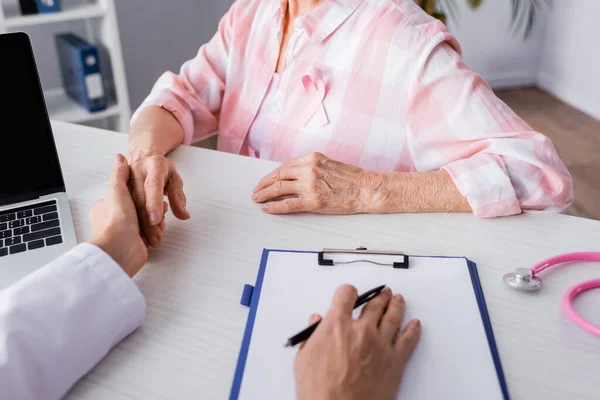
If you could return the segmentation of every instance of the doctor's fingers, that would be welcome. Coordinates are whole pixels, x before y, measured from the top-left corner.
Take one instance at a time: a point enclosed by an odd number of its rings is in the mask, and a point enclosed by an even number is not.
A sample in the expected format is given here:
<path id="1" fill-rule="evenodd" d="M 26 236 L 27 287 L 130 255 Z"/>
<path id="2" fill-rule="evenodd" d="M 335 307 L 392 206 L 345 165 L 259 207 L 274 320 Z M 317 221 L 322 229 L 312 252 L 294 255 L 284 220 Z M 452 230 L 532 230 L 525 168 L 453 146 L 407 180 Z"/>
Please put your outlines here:
<path id="1" fill-rule="evenodd" d="M 350 320 L 352 318 L 352 314 L 358 295 L 357 290 L 354 286 L 346 284 L 339 287 L 336 291 L 332 300 L 330 308 L 327 313 L 326 319 Z"/>
<path id="2" fill-rule="evenodd" d="M 130 177 L 130 168 L 124 156 L 120 154 L 117 154 L 114 159 L 113 163 L 110 177 L 109 182 L 107 188 L 107 195 L 114 191 L 118 195 L 124 196 L 125 195 L 129 196 L 129 191 L 128 184 Z"/>
<path id="3" fill-rule="evenodd" d="M 362 323 L 364 323 L 378 327 L 381 320 L 385 312 L 392 297 L 392 292 L 389 287 L 385 287 L 381 293 L 363 307 L 359 320 Z"/>
<path id="4" fill-rule="evenodd" d="M 393 344 L 401 327 L 405 312 L 406 306 L 404 298 L 400 295 L 396 294 L 392 298 L 381 320 L 380 327 L 380 333 L 385 342 L 391 345 Z"/>
<path id="5" fill-rule="evenodd" d="M 394 347 L 398 358 L 397 360 L 403 368 L 413 353 L 421 337 L 421 324 L 419 320 L 411 320 L 398 337 Z"/>
<path id="6" fill-rule="evenodd" d="M 311 314 L 308 320 L 308 326 L 311 326 L 316 323 L 322 320 L 322 316 L 319 314 Z M 306 341 L 302 342 L 299 348 L 299 350 L 302 350 L 308 341 L 307 339 Z"/>
<path id="7" fill-rule="evenodd" d="M 94 204 L 90 210 L 89 215 L 89 220 L 93 222 L 99 218 L 104 220 L 104 212 L 105 202 L 104 198 L 102 198 L 94 203 Z"/>

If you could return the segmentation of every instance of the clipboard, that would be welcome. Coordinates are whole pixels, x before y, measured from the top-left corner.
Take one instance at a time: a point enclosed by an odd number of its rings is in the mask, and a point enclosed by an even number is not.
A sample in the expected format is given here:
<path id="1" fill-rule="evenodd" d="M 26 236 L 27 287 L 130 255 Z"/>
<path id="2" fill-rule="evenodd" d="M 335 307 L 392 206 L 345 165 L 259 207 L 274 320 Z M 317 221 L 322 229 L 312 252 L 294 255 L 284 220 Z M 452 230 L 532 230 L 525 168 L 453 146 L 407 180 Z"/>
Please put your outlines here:
<path id="1" fill-rule="evenodd" d="M 406 255 L 400 252 L 387 252 L 369 251 L 363 247 L 355 250 L 346 250 L 326 249 L 321 252 L 278 250 L 264 249 L 255 286 L 245 285 L 240 303 L 250 308 L 229 399 L 234 400 L 242 398 L 241 394 L 249 356 L 258 313 L 260 308 L 261 295 L 264 290 L 265 278 L 270 257 L 292 256 L 297 255 L 307 262 L 310 256 L 311 263 L 319 268 L 348 268 L 352 265 L 367 264 L 373 268 L 384 268 L 389 277 L 390 271 L 400 273 L 411 270 L 413 264 L 417 264 L 417 268 L 424 268 L 425 262 L 430 263 L 434 260 L 447 260 L 444 262 L 458 266 L 463 264 L 468 271 L 464 273 L 469 279 L 468 285 L 473 289 L 474 307 L 478 316 L 480 325 L 483 329 L 480 339 L 486 341 L 490 365 L 487 380 L 494 379 L 497 385 L 496 398 L 506 400 L 510 398 L 483 292 L 475 263 L 464 257 L 430 257 Z M 484 393 L 473 393 L 472 398 L 488 398 Z M 344 254 L 344 260 L 338 261 L 336 265 L 335 255 Z M 401 395 L 407 380 L 405 376 L 401 389 Z M 283 336 L 272 339 L 281 339 L 282 343 L 288 336 Z M 411 300 L 407 299 L 408 308 L 412 306 Z M 387 257 L 387 262 L 381 262 L 381 257 Z M 390 261 L 390 257 L 397 257 L 396 261 Z M 410 400 L 411 397 L 402 396 L 401 398 Z M 297 333 L 292 329 L 287 334 Z M 348 257 L 356 256 L 354 261 Z M 271 379 L 281 379 L 281 377 L 272 377 Z M 410 364 L 406 371 L 411 371 Z M 446 396 L 448 400 L 453 396 Z M 428 329 L 426 324 L 423 329 Z M 380 284 L 388 284 L 386 281 Z"/>

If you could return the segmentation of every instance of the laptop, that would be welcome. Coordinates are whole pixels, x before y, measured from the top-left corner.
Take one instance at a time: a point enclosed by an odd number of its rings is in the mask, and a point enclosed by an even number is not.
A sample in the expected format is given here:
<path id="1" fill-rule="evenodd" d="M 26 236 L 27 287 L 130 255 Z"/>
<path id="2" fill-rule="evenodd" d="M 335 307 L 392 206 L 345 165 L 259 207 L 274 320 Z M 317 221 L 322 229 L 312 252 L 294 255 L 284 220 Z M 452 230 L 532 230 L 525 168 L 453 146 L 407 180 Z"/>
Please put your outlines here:
<path id="1" fill-rule="evenodd" d="M 30 40 L 25 33 L 0 34 L 0 238 L 0 290 L 15 282 L 76 246 L 76 237 L 62 173 Z"/>

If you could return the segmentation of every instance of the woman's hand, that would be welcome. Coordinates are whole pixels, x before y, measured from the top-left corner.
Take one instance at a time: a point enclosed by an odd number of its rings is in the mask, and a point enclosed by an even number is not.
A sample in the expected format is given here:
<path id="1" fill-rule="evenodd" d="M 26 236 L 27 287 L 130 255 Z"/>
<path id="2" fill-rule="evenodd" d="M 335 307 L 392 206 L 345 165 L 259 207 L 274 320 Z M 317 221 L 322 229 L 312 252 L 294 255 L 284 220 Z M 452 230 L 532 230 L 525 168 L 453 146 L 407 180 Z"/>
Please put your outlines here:
<path id="1" fill-rule="evenodd" d="M 359 319 L 353 321 L 352 313 L 358 293 L 354 287 L 346 285 L 339 288 L 336 292 L 330 309 L 311 337 L 300 348 L 295 361 L 295 369 L 296 392 L 298 400 L 319 399 L 356 399 L 391 400 L 396 397 L 405 367 L 420 338 L 421 329 L 420 322 L 416 320 L 409 322 L 404 330 L 400 331 L 406 305 L 401 295 L 392 296 L 392 291 L 388 287 L 377 297 L 367 304 L 363 310 Z M 321 316 L 313 315 L 309 322 L 311 324 L 319 320 Z"/>
<path id="2" fill-rule="evenodd" d="M 137 211 L 143 236 L 149 245 L 156 248 L 161 245 L 164 226 L 164 218 L 163 207 L 164 195 L 168 196 L 169 202 L 174 215 L 181 220 L 189 219 L 190 215 L 186 208 L 186 198 L 183 188 L 183 181 L 173 162 L 169 160 L 160 154 L 147 151 L 138 151 L 132 150 L 128 155 L 131 171 L 130 182 L 133 192 L 133 198 Z"/>
<path id="3" fill-rule="evenodd" d="M 381 185 L 383 175 L 368 171 L 332 160 L 319 153 L 312 153 L 302 157 L 288 160 L 275 170 L 260 181 L 254 190 L 253 200 L 258 203 L 263 203 L 262 210 L 271 214 L 284 214 L 300 212 L 310 212 L 326 214 L 352 214 L 372 212 L 371 206 L 376 188 Z"/>
<path id="4" fill-rule="evenodd" d="M 146 245 L 141 237 L 137 214 L 128 185 L 130 174 L 130 169 L 123 155 L 117 155 L 114 162 L 109 183 L 102 199 L 95 204 L 91 210 L 90 217 L 94 232 L 94 235 L 89 242 L 99 247 L 112 257 L 130 277 L 134 276 L 147 261 L 148 253 Z"/>

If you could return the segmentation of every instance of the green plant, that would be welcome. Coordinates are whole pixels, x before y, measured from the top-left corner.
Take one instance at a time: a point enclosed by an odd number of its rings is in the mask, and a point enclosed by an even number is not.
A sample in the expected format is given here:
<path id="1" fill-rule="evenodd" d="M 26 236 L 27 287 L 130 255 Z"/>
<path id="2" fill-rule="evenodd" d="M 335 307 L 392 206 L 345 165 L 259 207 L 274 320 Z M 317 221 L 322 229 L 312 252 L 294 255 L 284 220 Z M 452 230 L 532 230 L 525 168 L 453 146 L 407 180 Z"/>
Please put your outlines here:
<path id="1" fill-rule="evenodd" d="M 529 37 L 536 22 L 537 14 L 542 8 L 551 6 L 553 0 L 510 0 L 512 11 L 512 25 L 515 31 L 523 31 L 524 40 Z M 457 0 L 415 0 L 417 4 L 423 8 L 427 13 L 439 19 L 445 23 L 448 17 L 456 21 L 458 18 L 458 11 Z M 476 9 L 480 7 L 484 0 L 465 0 L 471 9 Z"/>

